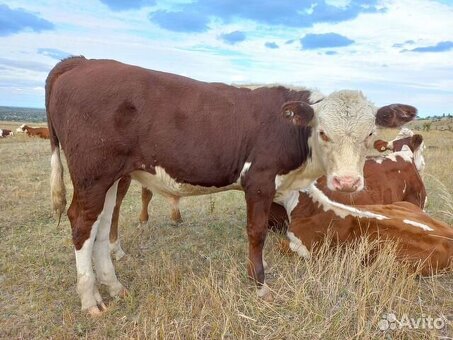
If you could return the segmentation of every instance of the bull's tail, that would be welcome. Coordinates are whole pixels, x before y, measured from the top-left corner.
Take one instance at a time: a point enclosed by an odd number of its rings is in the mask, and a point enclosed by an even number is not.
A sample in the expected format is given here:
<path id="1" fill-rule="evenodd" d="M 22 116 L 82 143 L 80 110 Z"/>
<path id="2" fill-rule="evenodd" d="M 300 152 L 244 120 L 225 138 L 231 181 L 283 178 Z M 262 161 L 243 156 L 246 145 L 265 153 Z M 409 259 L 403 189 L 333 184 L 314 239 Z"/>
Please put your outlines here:
<path id="1" fill-rule="evenodd" d="M 59 145 L 53 148 L 51 159 L 51 173 L 50 180 L 51 192 L 52 208 L 58 219 L 57 227 L 59 225 L 61 220 L 61 216 L 65 210 L 66 204 L 66 191 L 64 182 L 63 177 L 63 167 L 60 156 L 60 150 Z"/>
<path id="2" fill-rule="evenodd" d="M 45 101 L 50 142 L 52 154 L 51 159 L 51 170 L 50 181 L 51 193 L 52 209 L 58 218 L 58 222 L 57 226 L 60 224 L 61 216 L 65 210 L 66 204 L 66 191 L 63 176 L 63 167 L 60 155 L 60 145 L 59 140 L 53 125 L 53 120 L 58 113 L 51 110 L 50 106 L 52 93 L 52 89 L 56 81 L 59 76 L 86 61 L 85 57 L 70 57 L 60 62 L 52 69 L 47 78 L 46 82 Z"/>

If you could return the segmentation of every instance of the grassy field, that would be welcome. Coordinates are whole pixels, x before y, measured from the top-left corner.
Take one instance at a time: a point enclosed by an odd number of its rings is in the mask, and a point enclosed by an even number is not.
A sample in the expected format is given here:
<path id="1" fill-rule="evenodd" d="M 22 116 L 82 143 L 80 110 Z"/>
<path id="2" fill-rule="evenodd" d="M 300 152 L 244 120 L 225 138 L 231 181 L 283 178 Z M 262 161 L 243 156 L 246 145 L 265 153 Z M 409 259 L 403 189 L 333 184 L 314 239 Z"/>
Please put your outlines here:
<path id="1" fill-rule="evenodd" d="M 151 203 L 151 220 L 148 226 L 137 226 L 140 203 L 140 186 L 134 183 L 123 204 L 120 222 L 120 230 L 123 247 L 128 255 L 115 264 L 120 281 L 129 289 L 130 295 L 124 300 L 109 299 L 105 291 L 101 292 L 110 309 L 102 318 L 92 319 L 80 312 L 80 302 L 76 292 L 75 258 L 70 233 L 69 222 L 65 215 L 59 228 L 50 212 L 49 186 L 50 150 L 49 141 L 18 135 L 11 138 L 0 139 L 0 300 L 0 338 L 139 338 L 162 339 L 339 339 L 347 338 L 426 339 L 453 336 L 453 274 L 440 275 L 433 278 L 417 278 L 395 262 L 390 245 L 369 268 L 362 265 L 363 258 L 371 246 L 365 241 L 345 250 L 322 250 L 320 255 L 307 261 L 279 252 L 280 235 L 270 234 L 266 243 L 267 277 L 275 298 L 274 303 L 266 303 L 255 297 L 255 289 L 245 275 L 247 251 L 245 227 L 245 205 L 242 192 L 228 192 L 214 195 L 183 199 L 181 205 L 184 222 L 177 228 L 170 223 L 168 203 L 156 196 Z M 428 211 L 438 218 L 453 224 L 452 190 L 453 186 L 453 132 L 436 130 L 423 133 L 427 146 L 425 179 L 429 196 Z M 405 313 L 411 318 L 444 317 L 445 326 L 440 330 L 402 328 L 383 332 L 377 326 L 386 313 L 393 313 L 400 319 Z M 0 122 L 0 128 L 16 128 L 20 123 Z M 67 171 L 65 176 L 69 200 L 72 195 Z M 397 131 L 383 131 L 383 137 L 393 137 Z"/>

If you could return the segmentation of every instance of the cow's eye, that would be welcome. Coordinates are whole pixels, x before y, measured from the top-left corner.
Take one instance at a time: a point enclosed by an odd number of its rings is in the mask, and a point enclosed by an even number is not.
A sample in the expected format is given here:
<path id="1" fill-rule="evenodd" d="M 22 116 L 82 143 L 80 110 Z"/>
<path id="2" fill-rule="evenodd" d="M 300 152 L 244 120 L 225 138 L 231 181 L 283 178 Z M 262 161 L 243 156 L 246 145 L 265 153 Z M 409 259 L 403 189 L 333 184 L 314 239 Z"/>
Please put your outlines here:
<path id="1" fill-rule="evenodd" d="M 322 140 L 326 142 L 330 142 L 331 140 L 326 134 L 324 131 L 320 131 L 319 134 Z"/>
<path id="2" fill-rule="evenodd" d="M 365 143 L 368 139 L 369 140 L 370 137 L 374 135 L 374 131 L 371 131 L 365 139 Z"/>

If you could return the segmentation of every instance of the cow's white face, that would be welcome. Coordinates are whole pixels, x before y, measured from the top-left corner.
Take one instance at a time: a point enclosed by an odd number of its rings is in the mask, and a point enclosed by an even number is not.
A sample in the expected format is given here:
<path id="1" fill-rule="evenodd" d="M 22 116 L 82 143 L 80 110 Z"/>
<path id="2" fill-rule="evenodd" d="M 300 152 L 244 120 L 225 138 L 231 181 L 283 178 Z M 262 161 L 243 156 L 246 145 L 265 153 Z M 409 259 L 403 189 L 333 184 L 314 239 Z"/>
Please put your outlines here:
<path id="1" fill-rule="evenodd" d="M 25 124 L 22 124 L 18 129 L 17 127 L 16 132 L 24 132 L 24 130 Z"/>
<path id="2" fill-rule="evenodd" d="M 313 130 L 313 146 L 327 174 L 327 183 L 330 190 L 357 191 L 362 189 L 364 184 L 363 171 L 367 150 L 373 146 L 375 132 L 376 128 L 375 121 L 376 108 L 359 91 L 340 91 L 332 94 L 314 106 L 315 112 L 315 126 Z"/>
<path id="3" fill-rule="evenodd" d="M 414 107 L 402 104 L 391 104 L 377 109 L 360 91 L 342 90 L 332 94 L 311 105 L 298 101 L 293 101 L 285 103 L 282 108 L 283 116 L 297 126 L 309 126 L 313 129 L 308 141 L 313 155 L 312 168 L 322 172 L 327 176 L 327 183 L 329 190 L 351 192 L 362 190 L 364 185 L 363 170 L 367 149 L 372 149 L 375 136 L 376 126 L 396 128 L 415 118 L 417 111 Z"/>

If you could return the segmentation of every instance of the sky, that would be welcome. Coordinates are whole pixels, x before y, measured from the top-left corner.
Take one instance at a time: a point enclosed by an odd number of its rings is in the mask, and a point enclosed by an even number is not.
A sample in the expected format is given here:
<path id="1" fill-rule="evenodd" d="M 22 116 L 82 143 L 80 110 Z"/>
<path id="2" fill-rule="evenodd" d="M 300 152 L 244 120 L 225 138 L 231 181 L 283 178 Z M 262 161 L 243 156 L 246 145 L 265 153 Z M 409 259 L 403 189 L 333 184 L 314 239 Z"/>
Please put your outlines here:
<path id="1" fill-rule="evenodd" d="M 341 89 L 359 89 L 378 106 L 399 102 L 417 106 L 420 116 L 453 113 L 453 0 L 241 0 L 62 0 L 0 1 L 0 106 L 44 107 L 44 85 L 47 74 L 58 61 L 70 55 L 83 55 L 88 58 L 113 59 L 151 69 L 174 73 L 205 81 L 223 82 L 229 84 L 278 84 L 314 88 L 326 94 Z"/>

